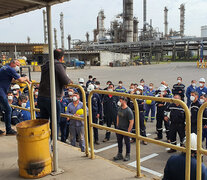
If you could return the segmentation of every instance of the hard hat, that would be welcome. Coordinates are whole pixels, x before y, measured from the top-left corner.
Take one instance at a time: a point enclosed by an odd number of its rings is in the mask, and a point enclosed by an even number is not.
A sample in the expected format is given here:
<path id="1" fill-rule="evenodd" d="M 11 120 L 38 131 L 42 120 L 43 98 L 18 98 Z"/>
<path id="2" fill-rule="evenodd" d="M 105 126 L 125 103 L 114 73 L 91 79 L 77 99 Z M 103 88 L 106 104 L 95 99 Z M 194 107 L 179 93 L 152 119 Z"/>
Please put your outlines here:
<path id="1" fill-rule="evenodd" d="M 94 85 L 92 84 L 90 84 L 87 89 L 88 93 L 89 92 L 95 89 Z"/>
<path id="2" fill-rule="evenodd" d="M 190 137 L 191 141 L 191 150 L 192 150 L 196 151 L 197 149 L 197 135 L 195 133 L 191 133 Z M 184 143 L 186 147 L 186 137 Z"/>
<path id="3" fill-rule="evenodd" d="M 142 90 L 142 92 L 144 88 L 143 87 L 143 86 L 140 85 L 136 88 Z"/>
<path id="4" fill-rule="evenodd" d="M 79 115 L 83 115 L 84 113 L 83 109 L 80 109 L 76 111 L 76 114 Z"/>
<path id="5" fill-rule="evenodd" d="M 148 105 L 152 103 L 152 100 L 146 100 L 146 104 L 148 104 Z"/>
<path id="6" fill-rule="evenodd" d="M 204 78 L 200 78 L 199 82 L 204 82 L 205 84 L 205 79 Z"/>
<path id="7" fill-rule="evenodd" d="M 79 83 L 84 83 L 84 79 L 83 78 L 79 78 Z"/>
<path id="8" fill-rule="evenodd" d="M 12 89 L 20 89 L 20 86 L 17 84 L 16 84 L 10 89 L 14 90 Z"/>

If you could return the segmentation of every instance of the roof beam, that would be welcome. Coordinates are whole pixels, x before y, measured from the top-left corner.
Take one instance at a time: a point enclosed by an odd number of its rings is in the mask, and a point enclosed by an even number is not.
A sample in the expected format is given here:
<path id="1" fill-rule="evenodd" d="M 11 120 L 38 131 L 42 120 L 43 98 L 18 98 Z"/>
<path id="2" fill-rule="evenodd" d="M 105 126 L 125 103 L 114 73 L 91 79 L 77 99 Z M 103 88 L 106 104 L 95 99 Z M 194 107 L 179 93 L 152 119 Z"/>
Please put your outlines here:
<path id="1" fill-rule="evenodd" d="M 43 5 L 46 6 L 47 4 L 47 3 L 40 0 L 17 0 L 19 1 L 33 4 Z"/>

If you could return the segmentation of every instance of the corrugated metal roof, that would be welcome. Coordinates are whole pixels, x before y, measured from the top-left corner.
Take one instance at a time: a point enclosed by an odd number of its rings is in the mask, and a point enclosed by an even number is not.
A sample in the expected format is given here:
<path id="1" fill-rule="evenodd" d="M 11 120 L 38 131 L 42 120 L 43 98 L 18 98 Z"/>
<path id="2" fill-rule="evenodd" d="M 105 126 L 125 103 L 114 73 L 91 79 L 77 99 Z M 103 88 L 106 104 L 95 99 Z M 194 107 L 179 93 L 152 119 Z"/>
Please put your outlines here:
<path id="1" fill-rule="evenodd" d="M 70 0 L 0 0 L 0 19 L 2 19 L 14 16 L 20 14 L 24 13 L 38 9 L 40 9 L 47 6 L 48 5 L 52 5 L 64 2 Z"/>

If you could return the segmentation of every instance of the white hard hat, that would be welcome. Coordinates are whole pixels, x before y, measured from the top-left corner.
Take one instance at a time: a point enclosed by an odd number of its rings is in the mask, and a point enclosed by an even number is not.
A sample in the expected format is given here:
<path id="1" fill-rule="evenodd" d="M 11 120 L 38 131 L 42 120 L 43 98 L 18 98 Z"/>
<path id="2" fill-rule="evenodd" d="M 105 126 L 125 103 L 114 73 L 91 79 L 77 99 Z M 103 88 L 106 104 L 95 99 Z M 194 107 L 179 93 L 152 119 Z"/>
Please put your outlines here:
<path id="1" fill-rule="evenodd" d="M 88 93 L 89 92 L 95 89 L 94 85 L 92 84 L 90 84 L 87 89 Z"/>
<path id="2" fill-rule="evenodd" d="M 161 91 L 162 91 L 162 92 L 166 90 L 166 86 L 164 85 L 161 86 L 157 89 Z"/>
<path id="3" fill-rule="evenodd" d="M 197 149 L 197 135 L 195 133 L 191 133 L 190 137 L 191 141 L 191 150 L 192 150 L 196 151 Z M 186 137 L 184 143 L 186 147 Z"/>
<path id="4" fill-rule="evenodd" d="M 83 78 L 79 78 L 79 83 L 84 83 L 84 79 Z"/>
<path id="5" fill-rule="evenodd" d="M 136 88 L 142 90 L 142 92 L 144 88 L 143 87 L 143 86 L 140 85 Z"/>
<path id="6" fill-rule="evenodd" d="M 20 86 L 17 84 L 16 84 L 10 89 L 14 90 L 12 89 L 20 89 Z"/>
<path id="7" fill-rule="evenodd" d="M 200 78 L 199 82 L 204 82 L 205 84 L 205 79 L 204 78 Z"/>

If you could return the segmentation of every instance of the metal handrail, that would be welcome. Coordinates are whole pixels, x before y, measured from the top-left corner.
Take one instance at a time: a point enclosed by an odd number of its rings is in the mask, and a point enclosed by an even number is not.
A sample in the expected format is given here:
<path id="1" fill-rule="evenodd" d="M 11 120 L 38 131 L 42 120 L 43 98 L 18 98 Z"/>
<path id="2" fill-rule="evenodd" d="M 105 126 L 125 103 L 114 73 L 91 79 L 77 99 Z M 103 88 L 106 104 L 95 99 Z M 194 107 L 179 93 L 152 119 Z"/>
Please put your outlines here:
<path id="1" fill-rule="evenodd" d="M 202 168 L 201 163 L 202 165 L 202 154 L 203 154 L 207 155 L 207 150 L 204 150 L 202 147 L 202 121 L 203 123 L 202 119 L 204 110 L 207 108 L 207 103 L 204 103 L 200 108 L 198 112 L 197 125 L 197 180 L 201 180 Z"/>
<path id="2" fill-rule="evenodd" d="M 88 135 L 88 129 L 87 114 L 86 97 L 84 89 L 79 85 L 69 84 L 65 87 L 70 87 L 79 88 L 81 91 L 83 99 L 83 105 L 84 117 L 80 117 L 68 115 L 63 113 L 61 113 L 61 117 L 63 117 L 77 120 L 82 121 L 84 121 L 85 140 L 85 152 L 87 157 L 89 156 L 89 152 Z M 40 84 L 37 82 L 33 82 L 31 85 L 31 93 L 33 93 L 33 89 L 35 84 Z M 34 115 L 36 111 L 39 112 L 40 112 L 40 109 L 36 108 L 34 108 L 30 111 L 32 111 Z M 32 96 L 33 100 L 32 98 L 33 107 L 35 107 L 34 104 L 34 96 Z"/>
<path id="3" fill-rule="evenodd" d="M 183 101 L 175 99 L 169 98 L 165 98 L 146 96 L 138 95 L 134 95 L 123 93 L 111 92 L 98 90 L 95 90 L 91 91 L 88 97 L 89 120 L 89 122 L 90 142 L 91 152 L 91 159 L 94 159 L 94 154 L 93 133 L 93 127 L 106 130 L 120 134 L 134 138 L 136 138 L 136 150 L 137 172 L 137 177 L 142 177 L 141 172 L 140 151 L 140 140 L 143 140 L 148 142 L 151 143 L 163 146 L 175 149 L 186 153 L 186 165 L 185 174 L 186 180 L 190 180 L 190 171 L 191 157 L 190 140 L 191 128 L 190 112 L 187 106 Z M 136 99 L 139 99 L 157 101 L 175 103 L 181 105 L 183 108 L 185 112 L 186 118 L 186 147 L 178 147 L 178 146 L 163 142 L 149 138 L 141 136 L 140 134 L 139 125 L 139 110 L 138 105 Z M 122 96 L 127 97 L 133 100 L 135 111 L 135 122 L 136 134 L 134 134 L 127 132 L 107 127 L 96 124 L 92 122 L 92 104 L 91 100 L 94 93 L 110 95 L 117 96 Z"/>

